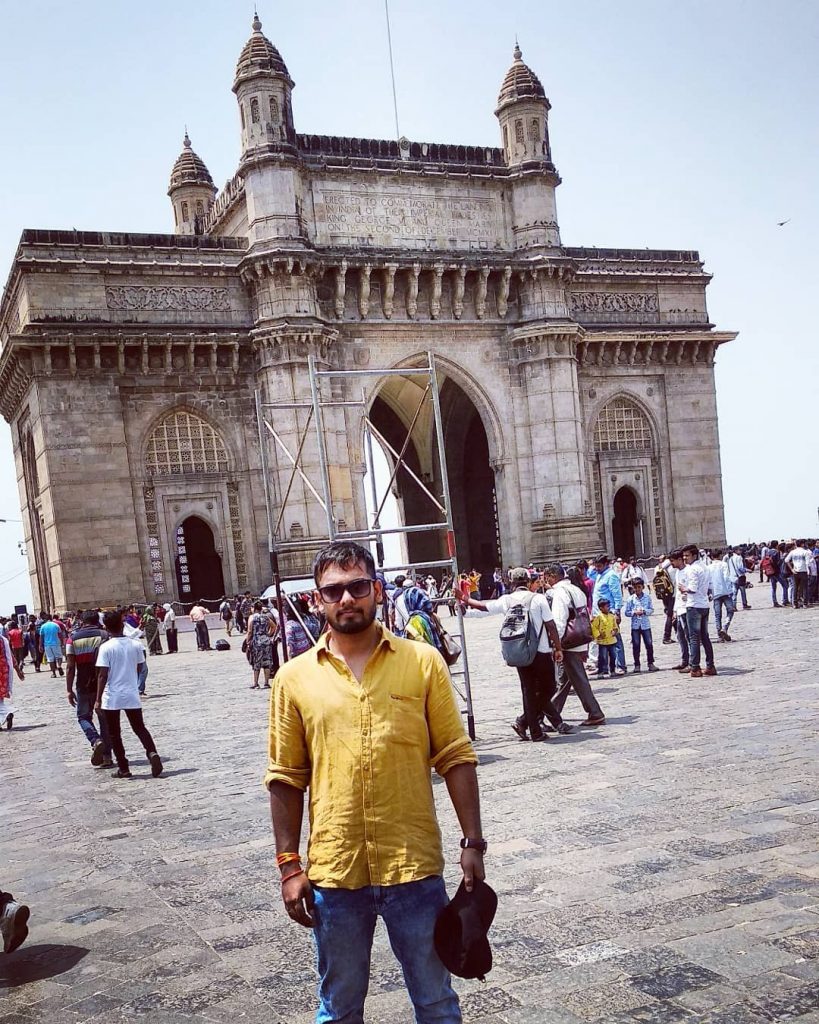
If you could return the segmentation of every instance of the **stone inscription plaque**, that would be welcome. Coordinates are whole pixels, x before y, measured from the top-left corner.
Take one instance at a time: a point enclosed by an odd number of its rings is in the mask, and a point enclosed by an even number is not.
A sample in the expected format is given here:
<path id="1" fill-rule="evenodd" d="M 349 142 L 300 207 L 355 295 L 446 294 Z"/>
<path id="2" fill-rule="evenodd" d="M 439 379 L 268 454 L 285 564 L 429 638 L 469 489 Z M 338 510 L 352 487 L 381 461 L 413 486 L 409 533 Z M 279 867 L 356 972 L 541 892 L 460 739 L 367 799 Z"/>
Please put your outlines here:
<path id="1" fill-rule="evenodd" d="M 402 193 L 383 191 L 351 191 L 347 189 L 323 188 L 317 191 L 317 206 L 323 203 L 324 217 L 317 208 L 317 230 L 320 240 L 328 242 L 413 248 L 470 248 L 487 249 L 505 247 L 501 198 L 491 195 L 469 196 L 434 192 Z"/>

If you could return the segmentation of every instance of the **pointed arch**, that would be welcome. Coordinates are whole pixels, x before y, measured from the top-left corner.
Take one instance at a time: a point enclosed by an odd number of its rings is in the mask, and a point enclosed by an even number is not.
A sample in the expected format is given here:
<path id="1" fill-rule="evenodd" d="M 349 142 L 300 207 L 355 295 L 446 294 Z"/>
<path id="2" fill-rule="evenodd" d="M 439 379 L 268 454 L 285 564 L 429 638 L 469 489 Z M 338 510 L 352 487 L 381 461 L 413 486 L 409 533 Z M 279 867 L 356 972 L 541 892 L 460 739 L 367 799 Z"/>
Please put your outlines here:
<path id="1" fill-rule="evenodd" d="M 149 432 L 144 448 L 144 460 L 146 473 L 150 476 L 184 475 L 198 473 L 223 473 L 229 470 L 228 453 L 222 436 L 207 420 L 197 414 L 185 409 L 174 409 L 164 414 Z"/>
<path id="2" fill-rule="evenodd" d="M 654 433 L 649 417 L 639 404 L 625 395 L 618 395 L 608 401 L 600 410 L 595 420 L 593 435 L 593 448 L 595 452 L 613 452 L 644 451 L 651 452 L 655 451 Z"/>

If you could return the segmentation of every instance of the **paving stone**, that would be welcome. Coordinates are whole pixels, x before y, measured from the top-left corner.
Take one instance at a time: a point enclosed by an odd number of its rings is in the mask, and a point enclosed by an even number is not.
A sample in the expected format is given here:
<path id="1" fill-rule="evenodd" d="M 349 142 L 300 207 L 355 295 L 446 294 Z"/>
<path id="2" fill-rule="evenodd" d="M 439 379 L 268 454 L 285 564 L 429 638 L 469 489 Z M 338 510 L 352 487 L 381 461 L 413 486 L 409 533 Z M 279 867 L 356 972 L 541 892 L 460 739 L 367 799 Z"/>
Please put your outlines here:
<path id="1" fill-rule="evenodd" d="M 560 737 L 542 745 L 519 743 L 508 727 L 520 693 L 498 652 L 496 619 L 468 619 L 485 829 L 491 841 L 487 870 L 501 897 L 491 937 L 496 965 L 486 984 L 457 981 L 467 1024 L 577 1024 L 581 1021 L 742 1024 L 815 1017 L 819 976 L 819 785 L 810 783 L 819 755 L 816 721 L 819 694 L 807 677 L 802 632 L 769 609 L 755 609 L 734 619 L 735 643 L 716 647 L 721 674 L 708 689 L 708 715 L 703 715 L 703 692 L 671 672 L 629 677 L 596 689 L 609 723 L 589 736 Z M 4 803 L 0 807 L 1 883 L 33 906 L 30 942 L 0 962 L 0 1023 L 189 1024 L 308 1024 L 314 1015 L 316 982 L 310 933 L 289 922 L 280 905 L 265 795 L 259 783 L 265 760 L 266 693 L 248 690 L 247 666 L 238 649 L 221 656 L 198 654 L 184 635 L 179 656 L 150 660 L 149 694 L 144 711 L 167 765 L 167 777 L 152 780 L 143 756 L 135 756 L 136 779 L 122 783 L 88 766 L 89 749 L 58 687 L 27 672 L 15 721 L 47 727 L 3 734 Z M 403 1024 L 413 1019 L 400 971 L 379 926 L 365 1021 Z M 441 780 L 435 782 L 451 890 L 457 883 L 458 827 Z M 569 698 L 566 718 L 581 719 L 579 702 Z M 231 729 L 221 720 L 226 694 L 231 702 Z"/>

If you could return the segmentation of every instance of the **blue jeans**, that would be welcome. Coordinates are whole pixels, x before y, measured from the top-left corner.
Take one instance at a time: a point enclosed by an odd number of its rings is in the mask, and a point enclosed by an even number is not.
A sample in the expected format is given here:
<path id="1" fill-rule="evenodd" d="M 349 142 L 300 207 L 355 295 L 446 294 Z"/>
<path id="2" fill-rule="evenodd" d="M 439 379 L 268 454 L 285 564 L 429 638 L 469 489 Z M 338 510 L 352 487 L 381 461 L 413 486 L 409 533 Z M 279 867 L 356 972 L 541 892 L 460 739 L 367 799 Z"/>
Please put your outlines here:
<path id="1" fill-rule="evenodd" d="M 728 595 L 714 597 L 713 603 L 717 632 L 719 633 L 723 631 L 722 618 L 723 608 L 726 614 L 725 630 L 727 633 L 736 610 L 733 599 L 729 593 Z"/>
<path id="2" fill-rule="evenodd" d="M 320 1002 L 315 1024 L 363 1024 L 364 1004 L 368 989 L 373 935 L 377 917 L 383 917 L 391 946 L 401 966 L 417 1024 L 462 1024 L 458 999 L 451 985 L 450 975 L 436 954 L 433 943 L 435 919 L 448 900 L 443 879 L 438 875 L 417 881 L 389 886 L 370 886 L 352 890 L 314 886 L 315 914 L 314 940 L 316 944 Z"/>
<path id="3" fill-rule="evenodd" d="M 608 645 L 598 644 L 598 675 L 613 674 L 616 666 L 616 645 L 612 644 Z"/>
<path id="4" fill-rule="evenodd" d="M 734 604 L 737 609 L 739 606 L 739 601 L 738 599 L 741 595 L 743 609 L 747 609 L 749 607 L 747 602 L 746 587 L 744 584 L 740 585 L 735 580 L 734 585 Z"/>
<path id="5" fill-rule="evenodd" d="M 146 682 L 148 673 L 147 656 L 146 661 L 140 664 L 138 670 L 138 690 L 140 694 L 144 694 L 146 689 Z"/>
<path id="6" fill-rule="evenodd" d="M 77 685 L 76 698 L 76 711 L 79 724 L 89 742 L 93 747 L 101 738 L 104 746 L 104 753 L 106 758 L 111 758 L 111 745 L 106 721 L 104 716 L 98 713 L 97 718 L 100 726 L 99 731 L 95 727 L 93 718 L 96 690 L 87 690 Z"/>
<path id="7" fill-rule="evenodd" d="M 626 665 L 624 644 L 622 636 L 619 632 L 616 636 L 615 653 L 616 667 L 626 672 Z"/>
<path id="8" fill-rule="evenodd" d="M 708 621 L 710 609 L 693 607 L 686 610 L 686 616 L 688 632 L 690 657 L 690 666 L 692 670 L 700 668 L 701 648 L 705 649 L 706 667 L 714 668 L 714 660 L 713 647 L 708 632 Z"/>
<path id="9" fill-rule="evenodd" d="M 771 576 L 769 578 L 771 587 L 772 599 L 772 604 L 777 605 L 777 585 L 781 586 L 782 590 L 782 603 L 788 603 L 788 589 L 787 580 L 779 576 Z"/>
<path id="10" fill-rule="evenodd" d="M 646 649 L 647 661 L 649 666 L 654 664 L 654 656 L 653 639 L 651 629 L 636 628 L 632 628 L 631 634 L 632 650 L 635 668 L 640 668 L 640 657 L 641 639 Z"/>

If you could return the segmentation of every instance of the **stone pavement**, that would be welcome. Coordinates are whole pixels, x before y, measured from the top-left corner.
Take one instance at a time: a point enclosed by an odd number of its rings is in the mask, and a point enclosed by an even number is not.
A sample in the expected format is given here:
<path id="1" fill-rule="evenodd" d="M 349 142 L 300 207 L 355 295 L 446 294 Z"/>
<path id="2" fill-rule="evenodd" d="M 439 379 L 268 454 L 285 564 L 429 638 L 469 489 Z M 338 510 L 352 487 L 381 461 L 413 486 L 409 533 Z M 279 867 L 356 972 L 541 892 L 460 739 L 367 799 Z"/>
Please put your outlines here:
<path id="1" fill-rule="evenodd" d="M 458 982 L 466 1021 L 476 1024 L 579 1024 L 584 1021 L 740 1024 L 786 1020 L 819 1021 L 819 875 L 818 610 L 771 610 L 765 589 L 755 588 L 753 610 L 737 613 L 733 644 L 717 646 L 719 677 L 695 681 L 671 672 L 611 679 L 596 692 L 608 716 L 607 727 L 537 745 L 519 742 L 508 725 L 519 704 L 516 677 L 502 665 L 496 642 L 499 619 L 468 619 L 490 881 L 501 898 L 492 937 L 496 962 L 487 982 Z M 178 657 L 151 658 L 145 714 L 168 769 L 154 781 L 143 758 L 134 758 L 134 780 L 118 781 L 88 765 L 89 749 L 65 701 L 63 682 L 31 672 L 16 687 L 17 727 L 0 735 L 0 884 L 32 905 L 29 943 L 0 962 L 0 1022 L 57 1024 L 196 1021 L 301 1024 L 312 1020 L 315 987 L 309 933 L 288 921 L 280 905 L 265 796 L 260 781 L 265 760 L 266 692 L 248 690 L 249 674 L 241 652 L 198 654 L 187 635 Z M 367 1021 L 400 1024 L 412 1020 L 400 973 L 379 925 Z M 452 889 L 457 883 L 457 827 L 443 785 L 436 784 Z M 660 666 L 675 664 L 677 648 L 657 645 Z M 582 717 L 573 697 L 565 709 L 569 720 Z"/>

